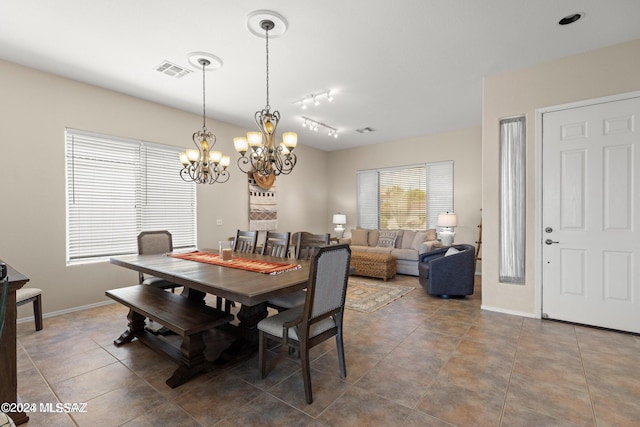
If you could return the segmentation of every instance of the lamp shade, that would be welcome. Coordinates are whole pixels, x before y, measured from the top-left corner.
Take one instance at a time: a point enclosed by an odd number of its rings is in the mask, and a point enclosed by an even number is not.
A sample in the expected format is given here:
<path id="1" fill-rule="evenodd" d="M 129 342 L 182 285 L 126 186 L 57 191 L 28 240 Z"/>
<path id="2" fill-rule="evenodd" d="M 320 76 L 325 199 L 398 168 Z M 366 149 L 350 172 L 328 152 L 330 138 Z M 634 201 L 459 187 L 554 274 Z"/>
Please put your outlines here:
<path id="1" fill-rule="evenodd" d="M 442 213 L 438 215 L 438 218 L 437 225 L 441 227 L 456 227 L 457 225 L 457 215 L 454 213 L 450 213 L 446 212 L 448 213 Z"/>
<path id="2" fill-rule="evenodd" d="M 346 224 L 346 215 L 344 214 L 334 214 L 333 217 L 333 224 L 338 224 L 342 225 Z"/>

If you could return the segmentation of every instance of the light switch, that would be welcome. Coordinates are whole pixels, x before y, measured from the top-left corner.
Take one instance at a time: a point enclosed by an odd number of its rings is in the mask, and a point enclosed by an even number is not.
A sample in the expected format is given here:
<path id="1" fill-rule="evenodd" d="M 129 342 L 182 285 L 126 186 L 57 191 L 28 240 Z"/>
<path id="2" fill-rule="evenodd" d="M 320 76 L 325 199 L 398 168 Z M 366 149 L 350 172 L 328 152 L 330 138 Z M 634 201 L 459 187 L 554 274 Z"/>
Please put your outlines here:
<path id="1" fill-rule="evenodd" d="M 222 226 L 223 222 L 222 224 L 222 219 L 217 219 L 216 221 L 216 225 L 218 226 Z"/>

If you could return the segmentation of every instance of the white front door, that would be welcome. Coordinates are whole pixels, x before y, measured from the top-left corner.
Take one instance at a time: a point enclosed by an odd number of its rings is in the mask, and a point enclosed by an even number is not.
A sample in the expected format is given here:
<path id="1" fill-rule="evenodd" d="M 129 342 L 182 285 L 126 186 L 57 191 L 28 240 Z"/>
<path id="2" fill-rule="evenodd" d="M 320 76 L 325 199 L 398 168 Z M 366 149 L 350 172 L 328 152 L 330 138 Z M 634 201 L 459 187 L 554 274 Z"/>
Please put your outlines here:
<path id="1" fill-rule="evenodd" d="M 543 125 L 542 294 L 542 312 L 544 317 L 633 332 L 640 332 L 640 198 L 636 196 L 640 190 L 640 115 L 640 97 L 551 112 L 543 114 Z"/>

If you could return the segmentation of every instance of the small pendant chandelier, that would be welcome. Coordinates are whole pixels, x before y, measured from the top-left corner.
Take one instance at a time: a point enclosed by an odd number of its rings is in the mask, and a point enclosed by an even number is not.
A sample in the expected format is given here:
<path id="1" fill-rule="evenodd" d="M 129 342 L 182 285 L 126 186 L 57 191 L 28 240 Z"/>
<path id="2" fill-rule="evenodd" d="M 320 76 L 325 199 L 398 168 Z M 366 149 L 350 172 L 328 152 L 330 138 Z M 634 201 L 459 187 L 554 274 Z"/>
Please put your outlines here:
<path id="1" fill-rule="evenodd" d="M 230 175 L 227 169 L 230 163 L 230 156 L 223 156 L 222 151 L 211 151 L 216 142 L 216 136 L 207 130 L 206 125 L 205 98 L 205 67 L 212 63 L 206 58 L 199 58 L 198 61 L 202 66 L 203 82 L 203 124 L 202 129 L 193 134 L 192 139 L 197 149 L 188 149 L 184 152 L 180 153 L 180 161 L 183 167 L 180 172 L 180 175 L 184 181 L 202 184 L 224 183 L 229 180 Z"/>
<path id="2" fill-rule="evenodd" d="M 269 31 L 276 27 L 271 19 L 265 19 L 260 22 L 260 27 L 265 31 L 266 45 L 266 106 L 262 110 L 255 112 L 255 120 L 260 132 L 248 132 L 246 137 L 234 137 L 234 147 L 241 156 L 237 162 L 240 169 L 246 173 L 257 173 L 262 176 L 277 175 L 287 175 L 291 173 L 298 159 L 293 151 L 297 144 L 297 134 L 293 132 L 285 132 L 282 136 L 284 140 L 275 146 L 274 140 L 275 134 L 280 118 L 280 113 L 276 111 L 271 112 L 271 107 L 269 103 Z"/>

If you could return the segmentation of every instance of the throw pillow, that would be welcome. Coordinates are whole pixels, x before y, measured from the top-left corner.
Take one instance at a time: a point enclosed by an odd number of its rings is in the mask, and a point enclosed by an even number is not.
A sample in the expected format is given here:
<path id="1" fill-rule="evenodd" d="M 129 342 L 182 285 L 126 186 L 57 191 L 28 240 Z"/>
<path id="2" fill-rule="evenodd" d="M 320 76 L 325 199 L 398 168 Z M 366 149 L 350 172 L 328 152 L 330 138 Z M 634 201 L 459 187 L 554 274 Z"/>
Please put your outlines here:
<path id="1" fill-rule="evenodd" d="M 426 241 L 437 240 L 437 233 L 435 229 L 429 229 L 428 231 L 427 229 L 426 239 L 425 239 Z"/>
<path id="2" fill-rule="evenodd" d="M 459 253 L 460 251 L 457 249 L 453 247 L 450 247 L 447 251 L 444 256 L 448 256 Z"/>
<path id="3" fill-rule="evenodd" d="M 357 246 L 368 246 L 368 230 L 364 229 L 352 229 L 351 244 Z"/>
<path id="4" fill-rule="evenodd" d="M 398 234 L 396 230 L 379 230 L 379 233 L 377 245 L 379 247 L 394 247 L 397 238 L 397 234 Z"/>
<path id="5" fill-rule="evenodd" d="M 377 246 L 378 238 L 378 229 L 371 229 L 369 230 L 368 241 L 368 246 L 374 247 Z"/>
<path id="6" fill-rule="evenodd" d="M 413 242 L 417 233 L 416 231 L 410 230 L 404 230 L 404 232 L 402 236 L 400 248 L 405 249 L 409 249 L 413 247 Z"/>
<path id="7" fill-rule="evenodd" d="M 420 247 L 422 243 L 426 240 L 427 232 L 428 231 L 417 231 L 413 241 L 410 247 L 416 250 L 420 250 Z"/>
<path id="8" fill-rule="evenodd" d="M 398 249 L 402 248 L 403 237 L 405 229 L 400 229 L 398 230 L 397 231 L 396 241 L 395 244 L 395 248 L 399 248 Z"/>

